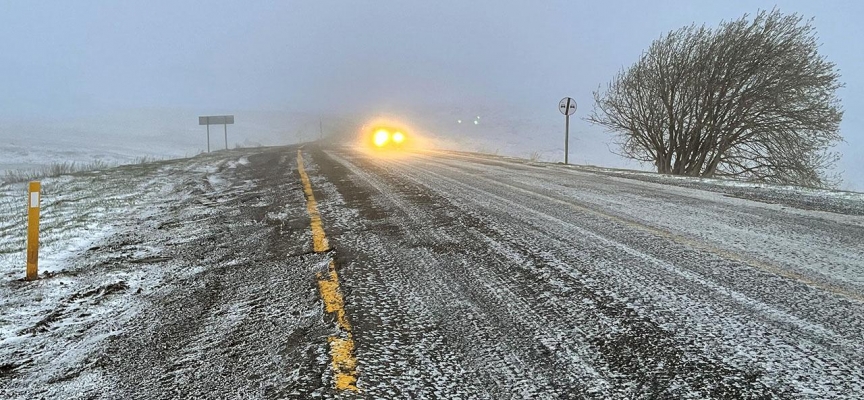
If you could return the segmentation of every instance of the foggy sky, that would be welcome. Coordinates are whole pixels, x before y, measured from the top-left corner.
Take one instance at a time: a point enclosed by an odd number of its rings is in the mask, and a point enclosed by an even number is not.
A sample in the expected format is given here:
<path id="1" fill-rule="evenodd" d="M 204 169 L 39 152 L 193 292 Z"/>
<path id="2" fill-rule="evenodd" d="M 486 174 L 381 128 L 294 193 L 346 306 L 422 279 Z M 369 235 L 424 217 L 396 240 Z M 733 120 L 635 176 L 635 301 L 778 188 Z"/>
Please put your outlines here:
<path id="1" fill-rule="evenodd" d="M 858 1 L 815 2 L 811 0 L 779 1 L 550 1 L 426 1 L 150 1 L 133 3 L 125 1 L 0 1 L 0 121 L 47 120 L 122 114 L 132 109 L 221 110 L 258 110 L 349 115 L 389 113 L 415 115 L 442 109 L 495 110 L 495 118 L 561 123 L 556 105 L 561 96 L 573 96 L 579 104 L 578 116 L 584 116 L 591 107 L 591 92 L 607 82 L 618 70 L 635 62 L 643 49 L 661 34 L 695 22 L 716 26 L 719 22 L 777 6 L 782 11 L 812 17 L 822 44 L 820 52 L 837 65 L 847 86 L 839 92 L 846 113 L 840 131 L 847 141 L 838 149 L 845 155 L 839 164 L 848 188 L 864 190 L 860 165 L 864 165 L 864 122 L 857 111 L 864 105 L 863 3 Z M 576 119 L 573 131 L 596 138 L 606 137 L 598 129 Z M 548 132 L 554 139 L 546 138 L 545 127 L 530 132 L 540 140 L 559 140 L 560 132 Z M 16 134 L 0 127 L 0 136 Z M 196 129 L 194 120 L 182 129 Z"/>

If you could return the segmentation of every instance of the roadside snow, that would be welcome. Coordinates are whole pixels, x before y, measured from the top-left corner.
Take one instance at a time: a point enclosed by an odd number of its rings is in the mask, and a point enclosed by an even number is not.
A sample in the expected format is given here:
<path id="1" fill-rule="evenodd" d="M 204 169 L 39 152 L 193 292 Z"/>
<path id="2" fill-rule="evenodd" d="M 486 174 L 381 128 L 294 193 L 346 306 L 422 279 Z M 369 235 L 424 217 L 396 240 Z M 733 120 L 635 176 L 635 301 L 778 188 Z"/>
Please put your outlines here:
<path id="1" fill-rule="evenodd" d="M 210 192 L 227 189 L 222 179 L 214 175 L 225 161 L 208 155 L 190 159 L 136 165 L 42 180 L 39 281 L 23 282 L 26 259 L 26 184 L 0 185 L 0 379 L 16 379 L 13 374 L 19 369 L 37 366 L 40 370 L 39 378 L 49 382 L 69 375 L 65 368 L 80 363 L 89 352 L 106 338 L 119 334 L 123 323 L 136 315 L 140 301 L 135 295 L 155 288 L 169 275 L 196 273 L 192 270 L 178 271 L 174 268 L 154 268 L 153 265 L 169 261 L 159 258 L 162 248 L 134 241 L 134 232 L 144 225 L 158 225 L 166 208 L 189 197 L 185 184 L 207 181 Z M 194 227 L 189 232 L 190 238 L 195 236 Z M 97 251 L 106 246 L 110 251 Z M 124 263 L 135 267 L 121 267 Z"/>
<path id="2" fill-rule="evenodd" d="M 573 166 L 577 169 L 633 179 L 637 179 L 676 185 L 699 185 L 704 188 L 738 188 L 754 190 L 760 190 L 764 192 L 774 192 L 782 195 L 815 197 L 826 199 L 839 199 L 860 202 L 864 203 L 864 193 L 848 191 L 813 188 L 765 183 L 748 182 L 725 179 L 694 177 L 685 176 L 665 175 L 649 172 L 590 166 Z"/>

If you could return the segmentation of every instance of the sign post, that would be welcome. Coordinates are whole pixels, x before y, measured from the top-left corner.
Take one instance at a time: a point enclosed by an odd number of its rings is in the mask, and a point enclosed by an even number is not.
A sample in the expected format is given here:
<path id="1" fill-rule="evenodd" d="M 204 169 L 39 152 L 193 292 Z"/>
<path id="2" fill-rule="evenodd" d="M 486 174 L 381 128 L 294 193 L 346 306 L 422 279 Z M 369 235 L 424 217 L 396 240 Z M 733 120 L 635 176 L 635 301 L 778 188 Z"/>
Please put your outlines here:
<path id="1" fill-rule="evenodd" d="M 41 183 L 37 181 L 33 181 L 29 183 L 28 208 L 28 222 L 27 253 L 26 280 L 30 281 L 38 279 L 38 261 L 39 239 L 40 200 L 41 192 Z"/>
<path id="2" fill-rule="evenodd" d="M 223 116 L 199 116 L 199 125 L 207 125 L 207 132 L 208 154 L 210 151 L 210 135 L 209 126 L 222 124 L 224 128 L 225 145 L 225 149 L 228 150 L 227 127 L 228 124 L 234 124 L 234 115 L 225 115 Z"/>
<path id="3" fill-rule="evenodd" d="M 570 115 L 575 114 L 577 107 L 575 100 L 569 97 L 564 97 L 559 103 L 559 111 L 565 115 L 565 144 L 564 165 L 568 164 L 569 150 L 569 123 Z"/>

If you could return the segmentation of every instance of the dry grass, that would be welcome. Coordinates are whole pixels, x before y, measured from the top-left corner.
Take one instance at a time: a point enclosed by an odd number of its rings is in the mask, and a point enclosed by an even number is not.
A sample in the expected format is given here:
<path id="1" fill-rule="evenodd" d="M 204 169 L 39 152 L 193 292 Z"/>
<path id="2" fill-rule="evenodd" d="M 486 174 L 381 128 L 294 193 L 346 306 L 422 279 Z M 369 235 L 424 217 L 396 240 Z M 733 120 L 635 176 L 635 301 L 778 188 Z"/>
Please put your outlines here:
<path id="1" fill-rule="evenodd" d="M 10 184 L 21 183 L 36 180 L 43 178 L 54 177 L 82 172 L 102 170 L 116 167 L 120 164 L 98 160 L 87 163 L 65 162 L 52 164 L 40 168 L 6 171 L 0 179 L 0 184 Z M 142 156 L 133 160 L 132 164 L 145 164 L 161 160 L 157 158 L 149 156 Z"/>

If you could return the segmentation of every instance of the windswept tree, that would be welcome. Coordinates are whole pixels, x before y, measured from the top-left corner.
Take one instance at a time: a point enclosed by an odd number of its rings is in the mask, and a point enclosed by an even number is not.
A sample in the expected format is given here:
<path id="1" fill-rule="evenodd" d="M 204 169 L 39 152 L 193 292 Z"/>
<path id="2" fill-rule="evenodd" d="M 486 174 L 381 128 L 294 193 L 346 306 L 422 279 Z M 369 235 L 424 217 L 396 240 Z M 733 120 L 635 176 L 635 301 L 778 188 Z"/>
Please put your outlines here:
<path id="1" fill-rule="evenodd" d="M 622 156 L 654 164 L 659 173 L 708 177 L 716 176 L 818 187 L 830 186 L 839 182 L 831 171 L 839 156 L 830 150 L 840 140 L 839 127 L 843 112 L 835 91 L 842 86 L 837 68 L 818 53 L 819 44 L 812 23 L 795 14 L 785 15 L 776 10 L 759 12 L 751 21 L 747 15 L 736 21 L 725 22 L 715 29 L 694 25 L 671 32 L 654 41 L 635 64 L 619 73 L 603 92 L 594 92 L 595 106 L 587 120 L 615 133 Z"/>

